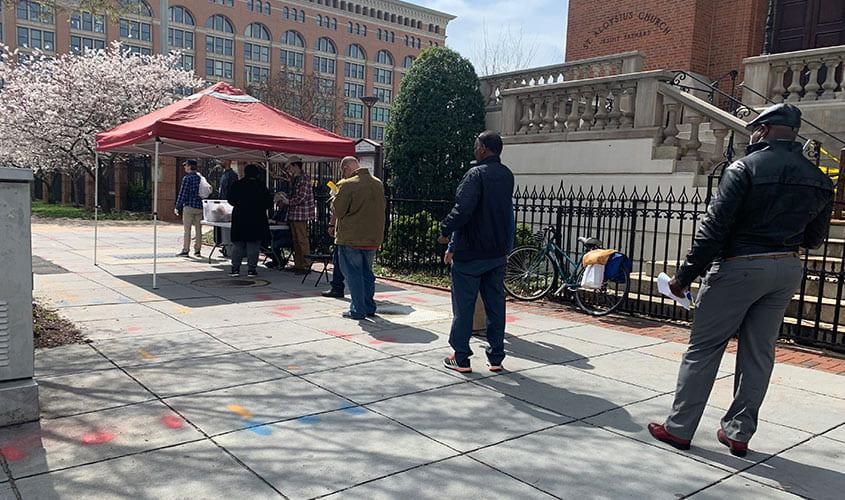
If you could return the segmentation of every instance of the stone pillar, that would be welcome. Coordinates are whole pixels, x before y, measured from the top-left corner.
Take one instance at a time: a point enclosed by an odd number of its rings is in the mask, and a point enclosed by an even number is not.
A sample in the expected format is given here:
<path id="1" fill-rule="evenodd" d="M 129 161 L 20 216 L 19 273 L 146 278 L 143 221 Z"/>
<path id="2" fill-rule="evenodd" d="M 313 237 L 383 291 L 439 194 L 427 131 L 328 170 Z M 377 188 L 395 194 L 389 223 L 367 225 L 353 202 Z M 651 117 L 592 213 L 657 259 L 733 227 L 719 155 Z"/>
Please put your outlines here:
<path id="1" fill-rule="evenodd" d="M 72 181 L 70 177 L 66 174 L 61 174 L 61 203 L 66 204 L 70 203 L 72 199 Z"/>
<path id="2" fill-rule="evenodd" d="M 177 161 L 175 157 L 160 156 L 160 161 L 158 209 L 159 219 L 165 221 L 176 222 L 182 220 L 173 213 L 175 207 L 179 186 L 179 181 Z M 151 164 L 151 168 L 154 168 L 154 160 Z"/>
<path id="3" fill-rule="evenodd" d="M 128 197 L 128 169 L 126 165 L 123 161 L 116 161 L 113 168 L 114 190 L 114 209 L 119 211 L 127 209 Z"/>

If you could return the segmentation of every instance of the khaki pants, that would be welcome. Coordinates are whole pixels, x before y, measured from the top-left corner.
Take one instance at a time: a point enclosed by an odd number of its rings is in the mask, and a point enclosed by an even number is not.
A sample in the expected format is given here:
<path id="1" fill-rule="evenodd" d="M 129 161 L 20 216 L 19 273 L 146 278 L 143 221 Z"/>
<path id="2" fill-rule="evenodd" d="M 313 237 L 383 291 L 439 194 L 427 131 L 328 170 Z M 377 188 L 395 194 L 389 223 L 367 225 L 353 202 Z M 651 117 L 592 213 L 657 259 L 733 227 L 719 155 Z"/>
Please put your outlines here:
<path id="1" fill-rule="evenodd" d="M 486 315 L 483 302 L 480 293 L 476 300 L 474 313 L 473 318 L 473 324 L 472 328 L 474 332 L 477 331 L 486 331 Z"/>
<path id="2" fill-rule="evenodd" d="M 202 244 L 202 235 L 201 222 L 203 214 L 203 210 L 201 209 L 185 206 L 182 211 L 182 217 L 184 232 L 183 245 L 182 252 L 188 252 L 189 250 L 191 237 L 191 228 L 193 227 L 195 231 L 195 241 L 194 248 L 195 252 L 200 252 Z"/>
<path id="3" fill-rule="evenodd" d="M 307 221 L 289 221 L 288 223 L 290 228 L 293 245 L 294 257 L 294 267 L 297 269 L 304 269 L 306 270 L 310 268 L 310 262 L 307 261 L 306 257 L 310 252 L 310 246 Z"/>

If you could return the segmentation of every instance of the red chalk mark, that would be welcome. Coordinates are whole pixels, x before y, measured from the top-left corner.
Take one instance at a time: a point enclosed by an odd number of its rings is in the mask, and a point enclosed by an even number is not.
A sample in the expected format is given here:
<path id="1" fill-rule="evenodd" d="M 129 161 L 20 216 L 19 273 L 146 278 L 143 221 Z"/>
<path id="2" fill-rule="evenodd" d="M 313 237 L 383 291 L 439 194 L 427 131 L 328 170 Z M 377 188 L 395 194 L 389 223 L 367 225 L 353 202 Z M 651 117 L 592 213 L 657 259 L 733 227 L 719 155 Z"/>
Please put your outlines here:
<path id="1" fill-rule="evenodd" d="M 301 309 L 301 306 L 297 305 L 281 305 L 273 308 L 274 311 L 292 311 Z"/>
<path id="2" fill-rule="evenodd" d="M 125 330 L 129 333 L 136 333 L 142 331 L 142 328 L 138 326 L 130 326 Z"/>
<path id="3" fill-rule="evenodd" d="M 369 344 L 373 345 L 377 345 L 385 343 L 385 341 L 376 339 L 374 339 L 370 341 Z"/>
<path id="4" fill-rule="evenodd" d="M 173 415 L 166 415 L 161 418 L 162 424 L 171 429 L 181 429 L 184 424 L 183 420 L 177 416 Z"/>
<path id="5" fill-rule="evenodd" d="M 112 433 L 107 431 L 99 431 L 82 435 L 81 442 L 86 445 L 98 445 L 107 443 L 113 440 L 116 436 Z"/>
<path id="6" fill-rule="evenodd" d="M 254 299 L 261 301 L 273 300 L 274 297 L 268 294 L 256 294 Z"/>
<path id="7" fill-rule="evenodd" d="M 21 449 L 14 446 L 7 446 L 0 449 L 0 456 L 3 456 L 6 460 L 11 461 L 18 461 L 23 459 L 26 457 L 26 453 Z"/>
<path id="8" fill-rule="evenodd" d="M 283 312 L 275 311 L 271 311 L 272 314 L 282 318 L 291 318 L 291 316 L 290 315 Z"/>
<path id="9" fill-rule="evenodd" d="M 422 298 L 418 297 L 411 296 L 407 296 L 403 298 L 409 302 L 420 304 L 424 304 L 428 302 L 428 301 Z"/>
<path id="10" fill-rule="evenodd" d="M 377 345 L 385 343 L 389 343 L 396 342 L 396 338 L 391 336 L 385 336 L 387 337 L 382 337 L 377 339 L 371 340 L 369 343 L 373 345 Z"/>
<path id="11" fill-rule="evenodd" d="M 506 315 L 506 323 L 513 323 L 521 320 L 521 318 L 517 316 L 511 315 Z"/>
<path id="12" fill-rule="evenodd" d="M 347 339 L 353 336 L 351 334 L 336 330 L 326 330 L 325 333 L 338 338 Z"/>

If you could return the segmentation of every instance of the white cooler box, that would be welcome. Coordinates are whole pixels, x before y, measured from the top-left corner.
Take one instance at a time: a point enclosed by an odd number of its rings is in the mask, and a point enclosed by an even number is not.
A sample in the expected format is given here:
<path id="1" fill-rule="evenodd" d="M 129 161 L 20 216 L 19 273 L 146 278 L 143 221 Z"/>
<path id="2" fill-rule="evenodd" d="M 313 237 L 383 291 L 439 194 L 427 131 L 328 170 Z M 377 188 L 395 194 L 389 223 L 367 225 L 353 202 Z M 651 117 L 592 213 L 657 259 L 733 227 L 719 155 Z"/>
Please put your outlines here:
<path id="1" fill-rule="evenodd" d="M 231 219 L 233 207 L 225 200 L 215 200 L 207 199 L 203 201 L 203 219 L 210 222 L 231 222 Z"/>

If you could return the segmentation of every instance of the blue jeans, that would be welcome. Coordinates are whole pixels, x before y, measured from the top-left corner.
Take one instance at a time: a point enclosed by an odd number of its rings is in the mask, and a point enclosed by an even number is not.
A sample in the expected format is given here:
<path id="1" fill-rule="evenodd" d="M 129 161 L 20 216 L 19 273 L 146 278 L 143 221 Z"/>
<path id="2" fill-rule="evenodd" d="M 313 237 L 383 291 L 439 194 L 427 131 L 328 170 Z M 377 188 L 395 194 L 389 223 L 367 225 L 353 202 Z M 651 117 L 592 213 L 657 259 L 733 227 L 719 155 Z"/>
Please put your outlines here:
<path id="1" fill-rule="evenodd" d="M 340 264 L 344 272 L 351 296 L 350 313 L 354 319 L 363 319 L 369 314 L 375 314 L 376 306 L 374 298 L 375 288 L 375 277 L 372 270 L 375 253 L 375 250 L 362 250 L 339 244 L 338 249 Z"/>
<path id="2" fill-rule="evenodd" d="M 451 292 L 453 319 L 449 342 L 455 353 L 455 359 L 460 366 L 469 366 L 469 357 L 473 354 L 470 348 L 469 341 L 472 334 L 472 327 L 475 305 L 479 292 L 484 303 L 487 320 L 486 334 L 489 345 L 486 352 L 490 365 L 500 365 L 505 357 L 504 346 L 505 322 L 505 293 L 504 289 L 505 261 L 501 258 L 460 262 L 454 261 L 451 268 L 452 286 Z"/>
<path id="3" fill-rule="evenodd" d="M 333 271 L 332 269 L 331 290 L 343 293 L 345 286 L 345 278 L 340 265 L 339 248 L 338 246 L 333 253 L 332 259 Z"/>

